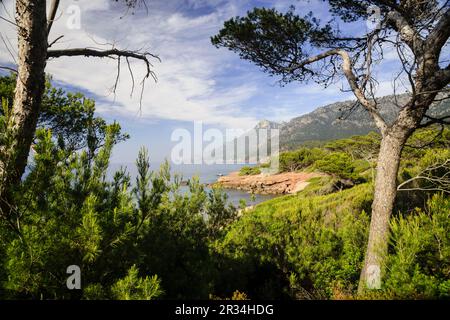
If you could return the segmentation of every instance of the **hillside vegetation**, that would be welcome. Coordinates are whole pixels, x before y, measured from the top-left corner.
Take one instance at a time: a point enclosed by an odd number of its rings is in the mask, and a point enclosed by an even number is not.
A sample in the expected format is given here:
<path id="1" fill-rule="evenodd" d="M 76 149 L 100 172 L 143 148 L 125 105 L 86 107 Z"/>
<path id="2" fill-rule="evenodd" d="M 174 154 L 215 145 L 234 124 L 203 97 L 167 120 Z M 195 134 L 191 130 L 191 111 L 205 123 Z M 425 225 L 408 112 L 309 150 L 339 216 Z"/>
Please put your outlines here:
<path id="1" fill-rule="evenodd" d="M 281 170 L 317 170 L 328 173 L 328 177 L 314 178 L 306 189 L 296 195 L 280 197 L 260 204 L 234 224 L 221 243 L 217 243 L 218 251 L 233 261 L 243 261 L 247 267 L 231 266 L 230 273 L 242 278 L 239 289 L 259 298 L 296 298 L 300 299 L 325 298 L 346 299 L 355 297 L 367 241 L 370 208 L 373 198 L 373 167 L 379 143 L 379 135 L 372 133 L 365 136 L 358 136 L 324 143 L 318 148 L 302 148 L 295 151 L 283 153 L 280 158 Z M 395 216 L 391 222 L 392 231 L 385 286 L 379 291 L 365 298 L 450 298 L 450 267 L 450 198 L 444 193 L 412 190 L 399 194 Z M 439 138 L 433 139 L 439 131 L 435 128 L 416 132 L 410 140 L 410 146 L 405 149 L 399 177 L 400 182 L 411 178 L 430 166 L 444 163 L 450 159 L 450 132 L 447 128 Z M 409 189 L 422 189 L 429 188 L 428 182 L 416 181 Z M 440 175 L 449 174 L 448 167 Z M 346 184 L 340 182 L 351 180 Z"/>

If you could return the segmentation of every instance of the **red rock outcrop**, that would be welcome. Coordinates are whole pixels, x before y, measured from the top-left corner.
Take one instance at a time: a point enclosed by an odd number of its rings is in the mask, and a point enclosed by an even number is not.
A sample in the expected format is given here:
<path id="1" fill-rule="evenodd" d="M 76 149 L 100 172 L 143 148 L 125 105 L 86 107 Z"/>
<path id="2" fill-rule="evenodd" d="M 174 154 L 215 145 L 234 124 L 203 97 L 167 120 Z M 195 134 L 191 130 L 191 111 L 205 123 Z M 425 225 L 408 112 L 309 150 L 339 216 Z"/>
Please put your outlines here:
<path id="1" fill-rule="evenodd" d="M 314 173 L 310 173 L 302 172 L 298 173 L 294 172 L 283 173 L 272 175 L 261 174 L 257 175 L 240 176 L 238 172 L 234 172 L 230 174 L 219 178 L 217 184 L 225 188 L 236 189 L 259 194 L 291 194 L 303 190 L 308 184 L 307 180 L 321 175 Z"/>

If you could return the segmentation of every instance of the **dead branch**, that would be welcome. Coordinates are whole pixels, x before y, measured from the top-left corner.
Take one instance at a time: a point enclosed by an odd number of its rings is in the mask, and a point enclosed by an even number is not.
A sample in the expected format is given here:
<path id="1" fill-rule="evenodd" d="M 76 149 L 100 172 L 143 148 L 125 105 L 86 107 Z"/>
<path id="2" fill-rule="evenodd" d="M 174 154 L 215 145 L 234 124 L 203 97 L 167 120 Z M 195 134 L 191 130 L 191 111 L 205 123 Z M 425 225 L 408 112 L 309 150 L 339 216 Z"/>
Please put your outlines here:
<path id="1" fill-rule="evenodd" d="M 50 5 L 50 9 L 49 14 L 47 20 L 47 35 L 49 34 L 52 26 L 55 19 L 56 14 L 58 9 L 60 0 L 52 0 L 51 4 Z"/>
<path id="2" fill-rule="evenodd" d="M 340 49 L 334 49 L 330 50 L 304 60 L 288 68 L 290 73 L 300 69 L 305 70 L 305 66 L 309 65 L 311 64 L 333 56 L 339 56 L 343 59 L 342 69 L 345 76 L 349 84 L 351 89 L 360 103 L 370 114 L 374 120 L 377 127 L 383 132 L 387 129 L 387 125 L 385 121 L 380 114 L 376 107 L 376 104 L 367 99 L 363 91 L 359 85 L 357 77 L 354 73 L 352 68 L 353 64 L 350 56 L 347 51 Z"/>
<path id="3" fill-rule="evenodd" d="M 124 57 L 133 58 L 144 62 L 146 66 L 147 70 L 145 78 L 152 77 L 155 81 L 157 80 L 156 75 L 152 70 L 153 65 L 150 61 L 150 57 L 161 61 L 157 55 L 152 54 L 148 52 L 142 52 L 125 50 L 121 50 L 114 48 L 107 50 L 101 50 L 86 48 L 71 48 L 73 49 L 52 50 L 48 50 L 47 55 L 48 58 L 71 57 L 75 56 L 96 57 L 117 57 L 115 58 Z"/>
<path id="4" fill-rule="evenodd" d="M 0 69 L 2 69 L 10 71 L 16 73 L 17 73 L 19 72 L 15 69 L 10 67 L 4 66 L 0 66 Z"/>
<path id="5" fill-rule="evenodd" d="M 398 191 L 440 191 L 446 193 L 450 193 L 450 159 L 446 159 L 443 163 L 437 163 L 430 166 L 421 171 L 418 175 L 403 182 L 397 188 Z M 428 187 L 423 187 L 419 186 L 417 187 L 403 188 L 407 185 L 418 181 L 424 181 L 429 183 L 431 185 Z M 436 175 L 436 171 L 444 169 L 445 173 L 441 175 Z"/>
<path id="6" fill-rule="evenodd" d="M 142 100 L 146 78 L 152 77 L 155 82 L 157 81 L 157 77 L 155 73 L 152 69 L 153 65 L 150 61 L 151 58 L 161 61 L 161 60 L 157 55 L 147 52 L 125 50 L 121 50 L 114 48 L 107 50 L 101 50 L 89 48 L 71 48 L 73 49 L 51 50 L 47 51 L 47 58 L 70 57 L 76 56 L 95 57 L 103 58 L 104 57 L 116 59 L 118 60 L 118 73 L 113 88 L 114 94 L 119 80 L 120 72 L 120 64 L 121 58 L 125 58 L 127 62 L 128 66 L 133 82 L 131 94 L 134 90 L 134 76 L 129 61 L 130 58 L 136 59 L 144 62 L 146 66 L 146 74 L 141 82 L 140 103 L 140 108 L 142 108 Z"/>
<path id="7" fill-rule="evenodd" d="M 63 35 L 62 35 L 58 37 L 49 44 L 48 47 L 49 48 L 62 38 L 65 36 Z"/>

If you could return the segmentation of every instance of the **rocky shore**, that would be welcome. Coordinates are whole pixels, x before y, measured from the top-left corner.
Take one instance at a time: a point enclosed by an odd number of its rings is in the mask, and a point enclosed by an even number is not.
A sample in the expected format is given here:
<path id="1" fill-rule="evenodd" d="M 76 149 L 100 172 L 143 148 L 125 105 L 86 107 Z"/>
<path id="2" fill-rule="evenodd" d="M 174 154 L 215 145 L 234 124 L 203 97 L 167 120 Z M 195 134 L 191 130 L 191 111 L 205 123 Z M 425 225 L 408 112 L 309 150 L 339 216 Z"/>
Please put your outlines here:
<path id="1" fill-rule="evenodd" d="M 238 171 L 219 178 L 216 184 L 224 188 L 241 190 L 253 193 L 262 194 L 293 194 L 302 190 L 310 183 L 306 182 L 313 177 L 321 176 L 319 174 L 313 173 L 299 172 L 301 173 L 293 172 L 283 173 L 271 175 L 264 174 L 240 176 Z"/>

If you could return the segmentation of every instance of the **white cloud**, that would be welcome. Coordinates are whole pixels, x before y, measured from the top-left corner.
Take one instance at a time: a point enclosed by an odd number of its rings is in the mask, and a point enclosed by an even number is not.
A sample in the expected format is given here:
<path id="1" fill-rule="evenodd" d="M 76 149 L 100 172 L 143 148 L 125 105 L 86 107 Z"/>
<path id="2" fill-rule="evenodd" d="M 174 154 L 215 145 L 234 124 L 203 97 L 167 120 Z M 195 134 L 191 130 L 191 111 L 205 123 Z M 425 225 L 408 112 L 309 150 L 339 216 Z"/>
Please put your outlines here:
<path id="1" fill-rule="evenodd" d="M 103 0 L 92 1 L 81 0 L 64 2 L 65 7 L 76 3 L 81 9 L 81 30 L 72 30 L 67 28 L 66 22 L 70 17 L 64 6 L 52 30 L 51 39 L 65 35 L 53 48 L 95 47 L 106 48 L 100 44 L 113 43 L 119 48 L 147 50 L 160 56 L 163 62 L 154 61 L 154 70 L 159 78 L 157 84 L 148 78 L 142 100 L 142 107 L 140 107 L 140 83 L 145 73 L 145 65 L 139 61 L 130 60 L 135 80 L 135 91 L 130 99 L 132 80 L 125 60 L 122 61 L 120 81 L 115 96 L 110 92 L 116 78 L 117 61 L 109 59 L 87 58 L 80 57 L 60 58 L 48 61 L 46 71 L 53 75 L 54 79 L 89 91 L 102 98 L 98 108 L 100 113 L 116 112 L 122 116 L 135 115 L 139 113 L 143 118 L 196 121 L 227 126 L 252 126 L 257 120 L 253 117 L 241 115 L 241 108 L 257 91 L 256 84 L 219 84 L 216 79 L 226 66 L 231 56 L 227 51 L 215 49 L 209 42 L 209 37 L 216 32 L 224 20 L 237 13 L 236 5 L 232 2 L 221 6 L 215 11 L 195 16 L 189 16 L 182 12 L 151 3 L 148 14 L 139 13 L 135 15 L 127 14 L 123 8 L 118 9 L 118 5 L 111 1 Z M 5 22 L 1 20 L 0 25 L 3 34 L 16 46 L 15 28 L 4 28 Z M 1 50 L 0 61 L 11 62 L 11 58 L 5 50 Z M 193 8 L 205 5 L 205 1 L 189 1 Z M 12 8 L 11 2 L 6 5 Z M 112 108 L 113 104 L 120 107 Z"/>
<path id="2" fill-rule="evenodd" d="M 353 98 L 352 93 L 341 93 L 340 86 L 348 87 L 345 81 L 326 89 L 316 84 L 303 85 L 295 84 L 287 88 L 270 90 L 268 82 L 272 81 L 259 71 L 257 67 L 241 63 L 236 55 L 225 50 L 217 50 L 210 44 L 209 37 L 217 33 L 225 19 L 242 14 L 253 5 L 250 0 L 226 0 L 149 1 L 148 15 L 142 10 L 133 15 L 120 4 L 110 0 L 61 1 L 62 10 L 52 30 L 50 40 L 61 35 L 65 36 L 53 46 L 57 48 L 92 47 L 108 48 L 102 44 L 113 43 L 119 48 L 147 50 L 160 56 L 163 62 L 154 61 L 154 70 L 158 77 L 158 82 L 147 81 L 140 108 L 140 82 L 145 73 L 145 65 L 140 61 L 130 60 L 135 80 L 134 95 L 130 97 L 132 82 L 126 62 L 122 60 L 120 81 L 115 96 L 110 92 L 116 78 L 117 60 L 76 57 L 50 60 L 47 65 L 47 72 L 53 75 L 55 80 L 86 90 L 99 97 L 97 106 L 100 113 L 132 118 L 138 115 L 147 120 L 156 121 L 160 119 L 196 121 L 228 127 L 250 127 L 261 118 L 284 120 L 327 103 Z M 393 48 L 387 48 L 383 63 L 373 69 L 379 82 L 377 96 L 393 93 L 392 82 L 395 62 L 398 58 Z M 71 15 L 64 9 L 75 4 L 81 8 L 81 31 L 67 28 L 67 20 Z M 12 49 L 16 49 L 16 34 L 13 26 L 0 19 L 0 31 L 7 44 L 11 41 Z M 326 10 L 319 10 L 324 4 L 316 0 L 304 5 L 297 4 L 298 11 L 312 10 L 326 16 Z M 285 10 L 292 0 L 258 0 L 260 4 Z M 12 62 L 12 58 L 0 40 L 0 63 Z M 13 1 L 3 1 L 13 19 Z M 4 10 L 0 5 L 0 14 L 6 17 Z M 404 87 L 398 87 L 398 91 L 404 91 Z"/>

